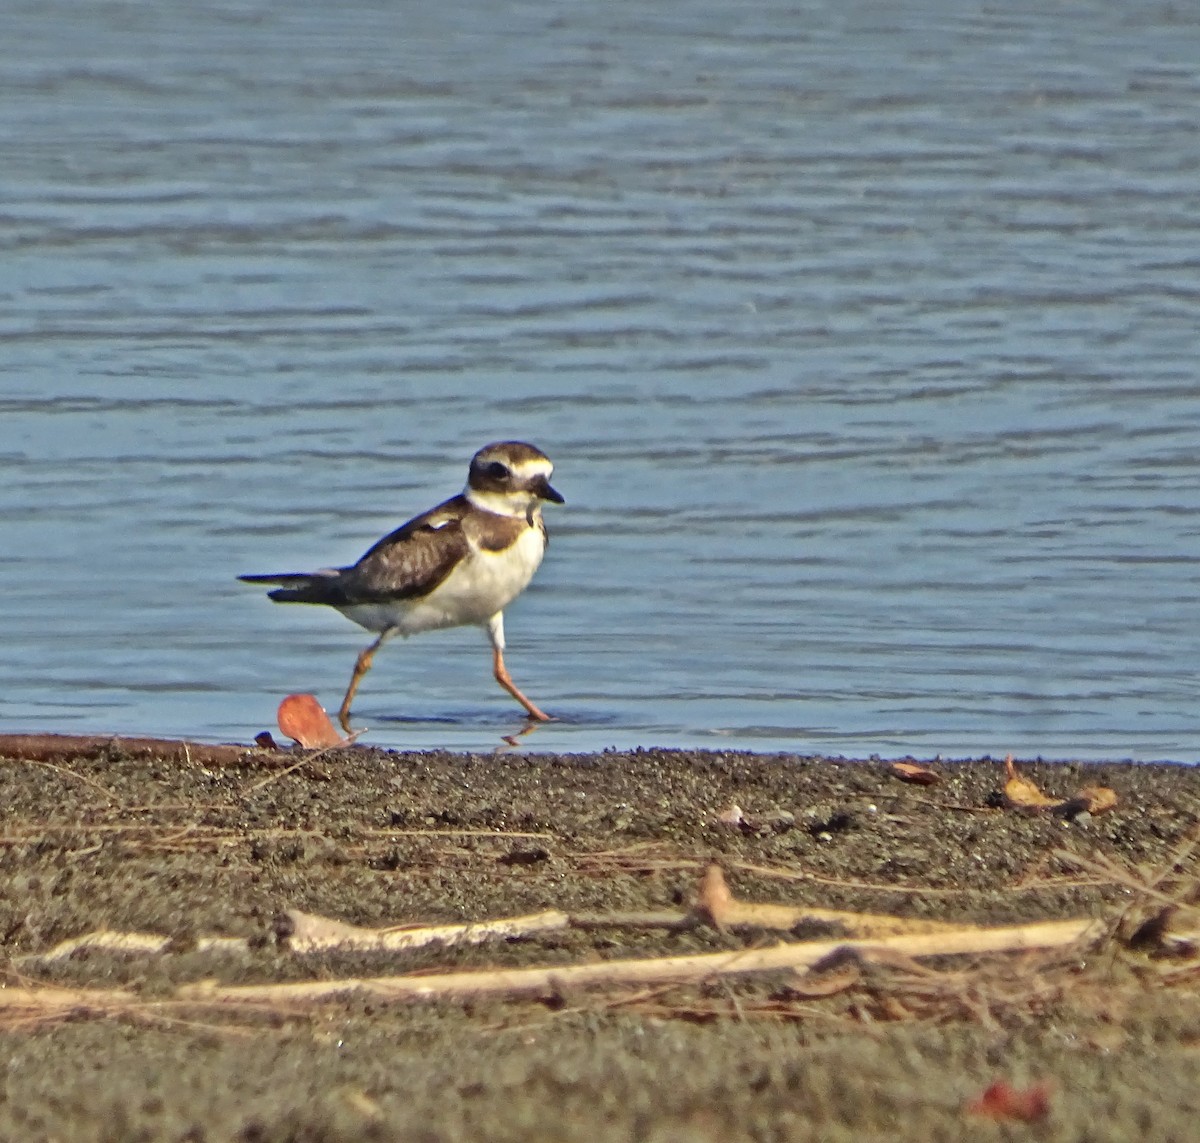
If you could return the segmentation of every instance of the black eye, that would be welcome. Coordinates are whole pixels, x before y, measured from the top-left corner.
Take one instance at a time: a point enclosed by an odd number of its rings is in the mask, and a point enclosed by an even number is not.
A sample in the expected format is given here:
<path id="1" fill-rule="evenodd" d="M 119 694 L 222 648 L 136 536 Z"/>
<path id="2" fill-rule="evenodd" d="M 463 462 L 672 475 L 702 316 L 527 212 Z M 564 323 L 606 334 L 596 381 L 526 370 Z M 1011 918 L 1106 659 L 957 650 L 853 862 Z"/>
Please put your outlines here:
<path id="1" fill-rule="evenodd" d="M 503 480 L 508 478 L 509 474 L 508 468 L 502 462 L 492 462 L 487 465 L 485 470 L 488 476 L 497 480 Z"/>

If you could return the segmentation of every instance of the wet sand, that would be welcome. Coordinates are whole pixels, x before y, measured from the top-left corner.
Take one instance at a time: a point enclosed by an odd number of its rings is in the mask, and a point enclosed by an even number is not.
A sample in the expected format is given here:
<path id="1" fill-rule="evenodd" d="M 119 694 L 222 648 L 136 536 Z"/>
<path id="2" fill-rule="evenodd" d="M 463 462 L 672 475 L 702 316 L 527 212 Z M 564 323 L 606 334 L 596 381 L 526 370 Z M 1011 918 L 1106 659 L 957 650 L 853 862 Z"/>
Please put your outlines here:
<path id="1" fill-rule="evenodd" d="M 397 952 L 295 954 L 277 940 L 279 914 L 293 908 L 361 925 L 478 920 L 557 909 L 578 917 L 686 911 L 707 865 L 718 862 L 739 899 L 989 925 L 1153 910 L 1153 901 L 1129 887 L 1140 871 L 1168 868 L 1200 820 L 1200 769 L 1167 765 L 1020 763 L 1022 773 L 1056 796 L 1099 783 L 1117 792 L 1117 807 L 1097 816 L 1021 812 L 1003 804 L 1003 766 L 994 760 L 929 763 L 942 782 L 926 788 L 901 783 L 884 762 L 653 750 L 582 756 L 337 751 L 303 763 L 299 754 L 158 758 L 111 747 L 53 760 L 0 759 L 0 915 L 9 990 L 30 982 L 134 993 L 139 1004 L 82 1003 L 51 1014 L 0 1012 L 0 1140 L 731 1140 L 1039 1138 L 1192 1140 L 1200 1108 L 1200 972 L 1184 952 L 1145 952 L 1108 939 L 1094 953 L 1002 954 L 982 960 L 859 966 L 827 996 L 790 971 L 671 987 L 563 988 L 537 1000 L 480 999 L 393 1003 L 361 995 L 315 1005 L 215 1009 L 167 1002 L 188 982 L 264 983 L 721 952 L 841 933 L 814 921 L 789 934 L 695 926 L 574 925 L 523 940 Z M 997 1126 L 962 1109 L 994 1080 L 1051 1084 L 1050 1117 L 1036 1125 Z M 52 961 L 37 958 L 60 942 L 101 928 L 170 935 L 169 951 L 152 955 L 85 949 Z M 249 939 L 234 952 L 200 951 L 195 939 L 212 933 Z M 736 803 L 747 817 L 740 825 L 717 820 Z"/>

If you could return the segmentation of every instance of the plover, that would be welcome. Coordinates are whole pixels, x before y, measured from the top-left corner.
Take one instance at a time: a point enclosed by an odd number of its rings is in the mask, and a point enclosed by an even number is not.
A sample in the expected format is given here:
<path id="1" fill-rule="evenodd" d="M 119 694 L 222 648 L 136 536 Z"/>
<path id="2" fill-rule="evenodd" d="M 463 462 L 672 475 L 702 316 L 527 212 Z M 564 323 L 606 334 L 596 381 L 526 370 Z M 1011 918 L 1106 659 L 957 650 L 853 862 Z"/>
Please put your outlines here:
<path id="1" fill-rule="evenodd" d="M 542 561 L 548 540 L 540 505 L 545 501 L 563 504 L 565 499 L 548 483 L 554 467 L 544 453 L 531 445 L 513 441 L 488 444 L 473 456 L 464 492 L 418 516 L 376 542 L 355 565 L 313 572 L 239 576 L 244 582 L 280 585 L 268 597 L 277 602 L 317 604 L 331 607 L 379 637 L 360 653 L 338 714 L 342 726 L 350 734 L 350 708 L 362 678 L 371 667 L 375 653 L 389 638 L 456 626 L 477 625 L 485 628 L 493 649 L 493 669 L 495 680 L 525 708 L 530 719 L 542 721 L 550 718 L 517 688 L 505 668 L 503 611 L 527 586 Z"/>

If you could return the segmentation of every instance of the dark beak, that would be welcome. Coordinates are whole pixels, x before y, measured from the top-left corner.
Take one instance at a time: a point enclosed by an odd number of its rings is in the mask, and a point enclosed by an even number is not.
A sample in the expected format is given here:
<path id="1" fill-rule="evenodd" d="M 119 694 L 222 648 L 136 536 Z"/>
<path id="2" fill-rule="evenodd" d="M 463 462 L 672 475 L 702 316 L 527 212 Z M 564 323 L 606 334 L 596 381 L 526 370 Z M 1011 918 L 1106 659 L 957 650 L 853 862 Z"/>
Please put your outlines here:
<path id="1" fill-rule="evenodd" d="M 541 499 L 560 504 L 566 503 L 564 497 L 551 486 L 545 477 L 539 477 L 532 487 L 532 489 Z"/>

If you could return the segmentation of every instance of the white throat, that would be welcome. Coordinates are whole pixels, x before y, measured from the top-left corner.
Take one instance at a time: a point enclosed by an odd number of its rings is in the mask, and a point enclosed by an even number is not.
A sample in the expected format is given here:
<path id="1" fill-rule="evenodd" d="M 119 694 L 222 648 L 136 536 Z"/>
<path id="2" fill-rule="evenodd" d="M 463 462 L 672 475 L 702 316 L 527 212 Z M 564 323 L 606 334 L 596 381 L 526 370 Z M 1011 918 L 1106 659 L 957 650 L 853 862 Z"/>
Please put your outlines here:
<path id="1" fill-rule="evenodd" d="M 535 518 L 539 510 L 537 497 L 527 492 L 511 492 L 505 493 L 475 490 L 468 485 L 464 490 L 464 495 L 473 507 L 498 515 L 513 518 Z"/>

